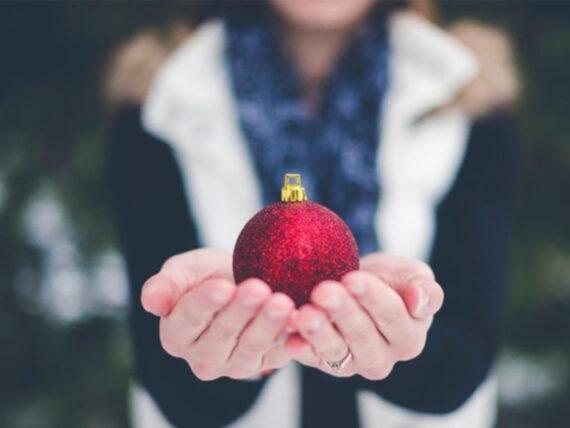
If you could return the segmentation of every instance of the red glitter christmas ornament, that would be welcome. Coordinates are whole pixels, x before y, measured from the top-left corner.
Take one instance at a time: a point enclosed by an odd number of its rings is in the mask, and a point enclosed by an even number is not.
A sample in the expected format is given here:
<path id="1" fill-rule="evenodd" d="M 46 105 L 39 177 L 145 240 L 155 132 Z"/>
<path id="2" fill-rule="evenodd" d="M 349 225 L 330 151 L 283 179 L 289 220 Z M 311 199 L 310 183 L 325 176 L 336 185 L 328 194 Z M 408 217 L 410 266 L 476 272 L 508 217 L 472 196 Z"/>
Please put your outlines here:
<path id="1" fill-rule="evenodd" d="M 284 186 L 281 193 L 281 202 L 267 206 L 250 219 L 241 232 L 236 243 L 233 255 L 233 272 L 237 283 L 249 278 L 258 278 L 264 281 L 275 291 L 283 292 L 290 296 L 298 307 L 309 301 L 311 290 L 320 282 L 326 280 L 339 280 L 346 272 L 359 269 L 359 253 L 354 237 L 347 226 L 335 213 L 321 205 L 307 200 L 307 196 L 299 174 L 286 174 Z"/>

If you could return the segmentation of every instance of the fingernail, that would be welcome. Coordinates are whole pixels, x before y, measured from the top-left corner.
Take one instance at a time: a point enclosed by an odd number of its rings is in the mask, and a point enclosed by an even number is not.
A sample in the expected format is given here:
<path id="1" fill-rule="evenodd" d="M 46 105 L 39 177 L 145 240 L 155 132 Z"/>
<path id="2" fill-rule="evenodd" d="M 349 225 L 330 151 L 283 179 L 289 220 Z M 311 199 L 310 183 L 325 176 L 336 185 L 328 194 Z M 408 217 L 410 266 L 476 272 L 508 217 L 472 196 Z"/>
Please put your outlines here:
<path id="1" fill-rule="evenodd" d="M 419 286 L 421 287 L 418 287 L 418 299 L 419 301 L 415 312 L 415 316 L 419 317 L 423 317 L 428 315 L 428 297 L 424 287 Z"/>
<path id="2" fill-rule="evenodd" d="M 336 293 L 331 293 L 328 297 L 322 300 L 322 304 L 325 308 L 333 310 L 339 308 L 342 302 L 340 296 Z"/>
<path id="3" fill-rule="evenodd" d="M 366 293 L 367 287 L 365 283 L 361 282 L 357 282 L 355 283 L 349 284 L 349 291 L 353 294 L 358 296 L 362 296 Z"/>
<path id="4" fill-rule="evenodd" d="M 223 290 L 216 289 L 211 292 L 209 297 L 211 302 L 215 304 L 219 305 L 223 304 L 227 302 L 230 296 L 228 292 Z"/>

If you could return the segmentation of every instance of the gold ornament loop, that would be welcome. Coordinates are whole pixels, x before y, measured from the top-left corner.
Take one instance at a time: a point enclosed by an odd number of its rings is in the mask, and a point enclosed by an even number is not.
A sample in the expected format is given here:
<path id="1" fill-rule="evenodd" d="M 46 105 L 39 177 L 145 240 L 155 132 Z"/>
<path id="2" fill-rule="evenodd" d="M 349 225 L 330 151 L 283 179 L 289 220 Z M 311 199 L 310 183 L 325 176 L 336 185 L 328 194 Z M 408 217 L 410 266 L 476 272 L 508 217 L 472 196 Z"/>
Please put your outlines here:
<path id="1" fill-rule="evenodd" d="M 285 175 L 284 184 L 281 191 L 281 202 L 292 202 L 307 201 L 307 195 L 304 187 L 302 187 L 301 176 L 300 174 L 287 173 Z"/>

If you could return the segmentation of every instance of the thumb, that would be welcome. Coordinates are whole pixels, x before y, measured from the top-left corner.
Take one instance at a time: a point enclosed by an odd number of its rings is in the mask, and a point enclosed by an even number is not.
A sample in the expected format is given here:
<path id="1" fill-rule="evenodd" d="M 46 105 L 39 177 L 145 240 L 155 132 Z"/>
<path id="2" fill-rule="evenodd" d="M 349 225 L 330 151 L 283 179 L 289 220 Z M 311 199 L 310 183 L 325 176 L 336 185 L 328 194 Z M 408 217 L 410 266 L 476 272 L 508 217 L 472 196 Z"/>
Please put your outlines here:
<path id="1" fill-rule="evenodd" d="M 186 292 L 208 279 L 215 278 L 224 278 L 234 281 L 231 266 L 231 255 L 225 251 L 209 249 L 199 249 L 180 254 L 172 257 L 166 261 L 159 272 L 148 279 L 142 287 L 141 296 L 141 304 L 146 311 L 157 316 L 167 316 L 180 299 Z"/>
<path id="2" fill-rule="evenodd" d="M 435 315 L 441 308 L 444 298 L 444 294 L 440 285 L 434 280 L 428 277 L 422 275 L 418 275 L 409 278 L 401 284 L 396 291 L 400 294 L 405 303 L 409 313 L 416 319 L 426 319 Z"/>
<path id="3" fill-rule="evenodd" d="M 444 296 L 443 289 L 436 281 L 432 270 L 428 265 L 420 261 L 382 253 L 375 253 L 362 258 L 361 269 L 376 275 L 397 292 L 404 301 L 411 316 L 418 319 L 426 319 L 436 314 L 443 304 Z"/>

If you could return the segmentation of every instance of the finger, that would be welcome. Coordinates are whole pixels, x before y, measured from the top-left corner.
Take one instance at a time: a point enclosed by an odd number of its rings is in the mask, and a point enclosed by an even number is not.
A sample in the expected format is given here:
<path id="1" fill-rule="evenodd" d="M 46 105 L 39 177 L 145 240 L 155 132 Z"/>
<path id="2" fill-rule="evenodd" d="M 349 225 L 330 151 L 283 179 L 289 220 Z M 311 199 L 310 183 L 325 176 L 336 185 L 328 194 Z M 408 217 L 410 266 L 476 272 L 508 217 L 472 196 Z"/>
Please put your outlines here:
<path id="1" fill-rule="evenodd" d="M 263 356 L 269 351 L 276 341 L 280 333 L 285 330 L 288 318 L 294 307 L 293 301 L 286 295 L 282 293 L 275 293 L 268 299 L 260 312 L 245 330 L 240 337 L 236 346 L 230 358 L 234 362 L 245 369 L 254 365 L 261 366 Z"/>
<path id="2" fill-rule="evenodd" d="M 354 375 L 355 371 L 352 361 L 348 361 L 345 367 L 338 373 L 333 373 L 326 363 L 315 352 L 310 343 L 305 340 L 301 335 L 291 335 L 286 343 L 287 352 L 298 362 L 306 366 L 316 368 L 330 375 L 333 375 L 339 377 L 348 377 Z"/>
<path id="3" fill-rule="evenodd" d="M 434 315 L 442 306 L 444 295 L 442 288 L 436 281 L 432 270 L 425 262 L 379 253 L 375 253 L 364 257 L 361 261 L 361 269 L 375 275 L 396 291 L 405 302 L 410 314 L 419 319 L 425 319 Z"/>
<path id="4" fill-rule="evenodd" d="M 420 275 L 433 280 L 435 277 L 431 268 L 425 263 L 419 260 L 402 257 L 379 252 L 365 256 L 361 260 L 361 269 L 376 274 L 387 282 L 392 279 L 409 277 L 415 275 Z"/>
<path id="5" fill-rule="evenodd" d="M 417 357 L 424 348 L 427 329 L 429 328 L 429 322 L 424 320 L 416 320 L 410 316 L 403 301 L 397 293 L 372 274 L 360 271 L 350 273 L 343 278 L 343 282 L 349 291 L 370 316 L 375 323 L 377 328 L 391 345 L 394 352 L 400 359 L 407 360 Z"/>
<path id="6" fill-rule="evenodd" d="M 311 305 L 305 305 L 300 308 L 296 322 L 301 336 L 310 343 L 314 351 L 319 357 L 325 361 L 333 362 L 341 360 L 348 354 L 349 350 L 347 344 L 328 319 L 324 312 Z"/>
<path id="7" fill-rule="evenodd" d="M 404 301 L 409 312 L 415 319 L 427 319 L 433 317 L 442 307 L 444 296 L 441 286 L 434 281 L 421 276 L 414 276 L 407 279 L 399 288 L 398 292 Z"/>
<path id="8" fill-rule="evenodd" d="M 257 279 L 250 279 L 245 281 L 237 288 L 236 295 L 229 304 L 218 313 L 206 329 L 194 343 L 190 352 L 201 359 L 207 361 L 214 366 L 223 364 L 228 360 L 237 341 L 244 328 L 255 316 L 264 302 L 270 296 L 271 291 L 268 285 Z"/>
<path id="9" fill-rule="evenodd" d="M 185 294 L 168 316 L 161 318 L 160 327 L 160 335 L 163 346 L 168 353 L 175 356 L 184 356 L 188 351 L 190 346 L 202 333 L 211 322 L 215 314 L 231 300 L 237 288 L 232 282 L 222 279 L 215 279 L 207 281 Z"/>
<path id="10" fill-rule="evenodd" d="M 283 331 L 278 337 L 275 344 L 263 358 L 263 362 L 262 369 L 267 370 L 279 369 L 285 366 L 291 361 L 291 357 L 287 351 L 285 347 L 286 342 L 289 337 L 289 334 Z"/>
<path id="11" fill-rule="evenodd" d="M 168 315 L 182 296 L 189 290 L 206 279 L 214 277 L 232 280 L 231 269 L 231 256 L 222 250 L 200 249 L 177 255 L 167 260 L 159 272 L 147 280 L 143 286 L 141 293 L 141 304 L 146 311 L 158 316 Z"/>
<path id="12" fill-rule="evenodd" d="M 365 311 L 348 292 L 342 284 L 332 281 L 325 281 L 318 285 L 312 293 L 311 300 L 326 312 L 343 337 L 351 351 L 356 365 L 360 367 L 368 367 L 374 364 L 376 359 L 384 353 L 389 352 L 388 345 L 376 328 L 375 324 Z"/>
<path id="13" fill-rule="evenodd" d="M 298 334 L 290 336 L 286 342 L 285 346 L 288 353 L 297 361 L 306 366 L 317 368 L 321 368 L 321 363 L 320 359 L 312 349 L 310 343 L 306 341 L 303 337 Z"/>

